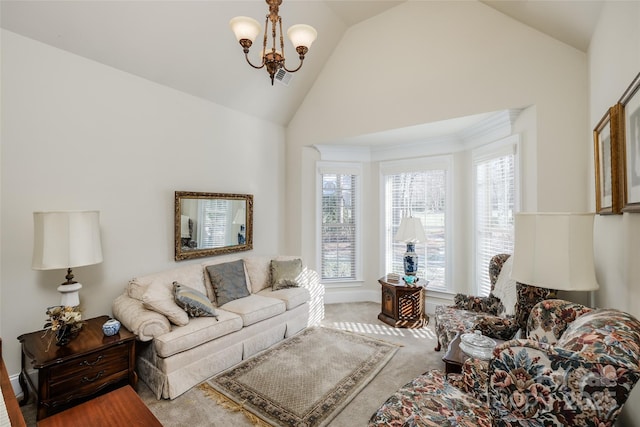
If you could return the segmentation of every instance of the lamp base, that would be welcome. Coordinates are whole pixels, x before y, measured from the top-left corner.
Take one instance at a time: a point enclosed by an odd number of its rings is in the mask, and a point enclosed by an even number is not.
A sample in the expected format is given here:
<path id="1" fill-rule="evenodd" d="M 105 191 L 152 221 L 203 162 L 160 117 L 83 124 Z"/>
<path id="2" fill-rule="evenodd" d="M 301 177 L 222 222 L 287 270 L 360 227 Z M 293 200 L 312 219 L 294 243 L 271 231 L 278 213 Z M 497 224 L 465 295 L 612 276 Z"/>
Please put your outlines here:
<path id="1" fill-rule="evenodd" d="M 407 243 L 407 249 L 403 257 L 404 272 L 406 276 L 413 276 L 417 275 L 418 267 L 418 257 L 415 251 L 415 243 Z"/>
<path id="2" fill-rule="evenodd" d="M 76 282 L 76 283 L 65 284 L 61 284 L 57 289 L 61 294 L 61 305 L 75 307 L 80 305 L 79 298 L 79 291 L 82 287 L 82 285 Z"/>

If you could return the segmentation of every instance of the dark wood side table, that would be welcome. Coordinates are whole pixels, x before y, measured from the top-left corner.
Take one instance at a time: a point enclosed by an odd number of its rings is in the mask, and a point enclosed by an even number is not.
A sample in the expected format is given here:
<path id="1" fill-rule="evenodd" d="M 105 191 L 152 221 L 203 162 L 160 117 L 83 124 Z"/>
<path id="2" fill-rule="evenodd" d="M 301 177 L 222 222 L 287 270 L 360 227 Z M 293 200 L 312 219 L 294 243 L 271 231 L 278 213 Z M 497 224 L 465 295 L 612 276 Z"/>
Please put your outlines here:
<path id="1" fill-rule="evenodd" d="M 162 427 L 162 425 L 130 386 L 125 386 L 95 398 L 79 405 L 47 418 L 37 423 L 38 427 L 127 427 L 135 426 L 154 427 Z"/>
<path id="2" fill-rule="evenodd" d="M 135 388 L 137 384 L 137 375 L 134 370 L 135 364 L 135 335 L 123 328 L 116 335 L 108 337 L 103 334 L 102 326 L 108 319 L 108 315 L 87 320 L 77 337 L 65 346 L 59 347 L 52 343 L 49 347 L 49 335 L 43 337 L 44 331 L 40 331 L 24 334 L 18 337 L 22 347 L 20 383 L 24 396 L 21 404 L 25 404 L 29 401 L 30 388 L 35 391 L 38 420 L 121 386 L 128 384 Z M 37 388 L 27 373 L 29 369 L 37 369 Z"/>
<path id="3" fill-rule="evenodd" d="M 447 351 L 442 359 L 445 364 L 445 374 L 454 373 L 459 373 L 462 371 L 462 367 L 465 361 L 471 357 L 468 355 L 460 348 L 461 336 L 464 332 L 459 332 L 449 344 Z M 505 342 L 504 341 L 496 338 L 492 338 L 496 343 L 497 346 Z"/>
<path id="4" fill-rule="evenodd" d="M 424 326 L 428 323 L 428 319 L 425 314 L 425 299 L 424 294 L 425 288 L 421 285 L 408 286 L 398 277 L 386 275 L 378 280 L 382 287 L 381 313 L 378 315 L 378 319 L 394 327 L 411 328 L 420 328 Z"/>

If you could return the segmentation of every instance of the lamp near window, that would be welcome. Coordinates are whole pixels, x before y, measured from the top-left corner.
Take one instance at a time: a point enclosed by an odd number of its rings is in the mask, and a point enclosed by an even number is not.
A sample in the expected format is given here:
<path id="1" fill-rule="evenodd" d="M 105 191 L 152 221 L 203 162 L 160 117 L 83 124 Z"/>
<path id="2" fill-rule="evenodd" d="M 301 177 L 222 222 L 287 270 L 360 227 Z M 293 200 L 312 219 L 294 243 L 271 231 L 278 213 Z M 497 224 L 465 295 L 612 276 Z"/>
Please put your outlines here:
<path id="1" fill-rule="evenodd" d="M 515 234 L 514 258 L 511 277 L 518 282 L 553 290 L 574 291 L 593 291 L 599 288 L 595 274 L 593 243 L 593 233 L 594 213 L 517 213 L 515 217 Z"/>
<path id="2" fill-rule="evenodd" d="M 236 213 L 232 222 L 235 225 L 239 225 L 239 231 L 237 235 L 238 245 L 245 244 L 246 240 L 246 233 L 245 229 L 246 217 L 245 208 L 239 208 Z"/>
<path id="3" fill-rule="evenodd" d="M 59 211 L 55 212 L 34 212 L 34 246 L 32 264 L 32 269 L 41 270 L 67 269 L 66 281 L 59 286 L 57 290 L 62 294 L 61 305 L 74 307 L 79 305 L 79 291 L 83 286 L 73 280 L 72 268 L 101 263 L 103 259 L 102 254 L 98 211 Z"/>
<path id="4" fill-rule="evenodd" d="M 418 266 L 418 257 L 415 251 L 415 243 L 423 242 L 426 241 L 426 236 L 421 222 L 419 218 L 409 217 L 404 217 L 401 221 L 400 225 L 394 239 L 396 241 L 405 242 L 407 246 L 407 250 L 403 257 L 404 273 L 407 276 L 414 276 L 417 274 Z"/>

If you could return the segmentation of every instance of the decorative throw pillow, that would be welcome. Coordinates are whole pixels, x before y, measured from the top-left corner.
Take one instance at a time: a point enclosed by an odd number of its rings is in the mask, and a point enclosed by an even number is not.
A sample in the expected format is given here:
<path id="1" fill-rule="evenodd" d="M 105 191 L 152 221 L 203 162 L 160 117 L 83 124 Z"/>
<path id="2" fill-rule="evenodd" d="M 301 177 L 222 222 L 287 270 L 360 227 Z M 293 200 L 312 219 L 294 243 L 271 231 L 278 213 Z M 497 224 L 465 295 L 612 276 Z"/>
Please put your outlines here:
<path id="1" fill-rule="evenodd" d="M 251 294 L 247 287 L 246 278 L 244 268 L 244 264 L 242 260 L 238 260 L 232 262 L 210 265 L 206 267 L 208 273 L 215 293 L 217 305 L 219 307 L 233 300 L 248 296 Z"/>
<path id="2" fill-rule="evenodd" d="M 500 299 L 504 307 L 504 314 L 512 316 L 515 315 L 515 307 L 518 300 L 515 280 L 511 278 L 511 274 L 514 256 L 510 256 L 504 263 L 495 284 L 493 292 L 492 292 L 494 296 Z"/>
<path id="3" fill-rule="evenodd" d="M 249 279 L 252 294 L 257 293 L 266 288 L 271 286 L 270 277 L 270 267 L 271 257 L 251 256 L 243 259 L 245 268 Z"/>
<path id="4" fill-rule="evenodd" d="M 217 320 L 218 315 L 210 300 L 202 293 L 194 289 L 174 281 L 173 284 L 173 291 L 176 304 L 185 310 L 190 317 L 216 317 Z"/>
<path id="5" fill-rule="evenodd" d="M 292 260 L 288 260 L 284 261 L 274 260 L 271 261 L 271 276 L 272 290 L 275 290 L 294 287 L 299 287 L 298 277 L 302 271 L 302 263 L 301 259 L 296 259 Z"/>

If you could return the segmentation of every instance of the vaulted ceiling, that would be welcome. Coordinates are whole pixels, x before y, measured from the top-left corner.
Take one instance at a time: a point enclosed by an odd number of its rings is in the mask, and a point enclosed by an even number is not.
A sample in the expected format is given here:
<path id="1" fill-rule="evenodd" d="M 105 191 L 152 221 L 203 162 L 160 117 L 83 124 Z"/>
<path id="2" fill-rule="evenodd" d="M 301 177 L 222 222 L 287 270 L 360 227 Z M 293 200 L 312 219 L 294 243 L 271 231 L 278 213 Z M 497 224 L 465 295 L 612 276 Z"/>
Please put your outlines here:
<path id="1" fill-rule="evenodd" d="M 400 4 L 405 1 L 353 0 L 349 1 L 329 0 L 285 0 L 281 8 L 284 29 L 297 22 L 313 25 L 319 34 L 308 55 L 302 70 L 294 74 L 288 86 L 278 83 L 271 87 L 267 72 L 254 70 L 246 64 L 241 48 L 230 31 L 228 21 L 239 14 L 259 19 L 267 13 L 267 6 L 263 0 L 239 1 L 202 0 L 198 1 L 177 0 L 171 1 L 111 1 L 93 0 L 57 1 L 2 0 L 0 14 L 2 28 L 169 87 L 278 124 L 287 125 L 322 69 L 323 65 L 348 28 Z M 586 51 L 600 12 L 602 1 L 482 0 L 487 5 L 582 51 Z M 285 46 L 290 58 L 297 62 L 292 48 Z M 258 48 L 254 47 L 251 54 L 257 55 Z"/>

